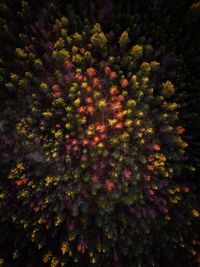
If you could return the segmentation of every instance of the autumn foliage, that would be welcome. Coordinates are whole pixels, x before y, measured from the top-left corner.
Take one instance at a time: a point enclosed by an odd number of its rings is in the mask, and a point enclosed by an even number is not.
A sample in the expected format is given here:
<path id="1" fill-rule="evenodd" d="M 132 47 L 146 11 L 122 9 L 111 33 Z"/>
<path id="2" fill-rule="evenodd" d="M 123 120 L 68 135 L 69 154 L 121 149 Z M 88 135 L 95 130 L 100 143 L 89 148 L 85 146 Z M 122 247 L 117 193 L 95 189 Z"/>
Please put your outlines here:
<path id="1" fill-rule="evenodd" d="M 80 22 L 80 31 L 74 23 L 75 16 L 71 8 L 67 17 L 57 10 L 56 5 L 52 4 L 44 11 L 43 17 L 32 23 L 26 35 L 20 35 L 21 41 L 16 44 L 12 69 L 5 66 L 2 89 L 12 97 L 4 102 L 5 107 L 1 116 L 1 132 L 6 141 L 2 145 L 10 154 L 3 153 L 3 161 L 8 166 L 0 183 L 0 209 L 4 226 L 8 221 L 14 231 L 22 233 L 22 237 L 16 236 L 14 245 L 10 245 L 12 238 L 5 235 L 2 242 L 8 242 L 11 247 L 10 251 L 2 250 L 2 262 L 7 262 L 5 266 L 36 266 L 35 259 L 38 254 L 38 263 L 47 266 L 136 266 L 163 266 L 158 264 L 159 252 L 165 259 L 165 253 L 160 251 L 168 244 L 167 254 L 180 244 L 180 250 L 190 243 L 182 228 L 190 227 L 199 217 L 199 211 L 186 202 L 192 190 L 187 179 L 184 175 L 185 168 L 188 164 L 185 152 L 188 146 L 184 136 L 187 131 L 179 117 L 180 104 L 175 96 L 180 84 L 173 83 L 173 77 L 163 62 L 164 53 L 151 45 L 150 41 L 142 41 L 138 38 L 132 38 L 128 28 L 119 34 L 105 31 L 100 23 L 93 24 L 86 20 Z M 191 262 L 199 261 L 196 245 L 198 241 L 195 235 L 187 256 Z M 21 265 L 26 250 L 30 255 L 29 265 Z M 12 135 L 7 139 L 7 127 L 11 129 Z M 172 231 L 176 232 L 177 238 L 171 237 Z M 25 10 L 28 6 L 23 1 Z"/>

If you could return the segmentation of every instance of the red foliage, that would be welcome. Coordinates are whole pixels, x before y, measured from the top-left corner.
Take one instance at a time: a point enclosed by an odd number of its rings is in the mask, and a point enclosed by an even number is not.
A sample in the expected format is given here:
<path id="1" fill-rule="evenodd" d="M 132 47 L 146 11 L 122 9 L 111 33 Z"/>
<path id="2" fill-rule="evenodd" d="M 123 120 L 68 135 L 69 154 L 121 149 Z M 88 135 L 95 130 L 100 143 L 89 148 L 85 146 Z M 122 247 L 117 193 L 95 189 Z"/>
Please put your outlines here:
<path id="1" fill-rule="evenodd" d="M 105 186 L 106 190 L 110 192 L 111 191 L 115 188 L 115 186 L 113 182 L 108 180 L 107 180 L 105 184 Z"/>

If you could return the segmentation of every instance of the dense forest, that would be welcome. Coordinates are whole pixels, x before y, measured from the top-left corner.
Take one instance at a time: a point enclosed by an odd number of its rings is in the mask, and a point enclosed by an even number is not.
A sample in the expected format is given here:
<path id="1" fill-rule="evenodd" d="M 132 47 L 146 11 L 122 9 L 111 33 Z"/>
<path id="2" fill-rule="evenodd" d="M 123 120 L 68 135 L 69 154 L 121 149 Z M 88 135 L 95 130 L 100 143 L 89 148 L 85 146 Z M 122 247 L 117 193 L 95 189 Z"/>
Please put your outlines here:
<path id="1" fill-rule="evenodd" d="M 200 267 L 200 206 L 199 189 L 200 143 L 199 139 L 200 125 L 199 103 L 200 99 L 200 2 L 187 0 L 136 0 L 132 1 L 96 0 L 69 1 L 59 0 L 0 0 L 0 188 L 0 266 L 11 267 L 57 267 L 61 266 L 80 267 Z"/>

